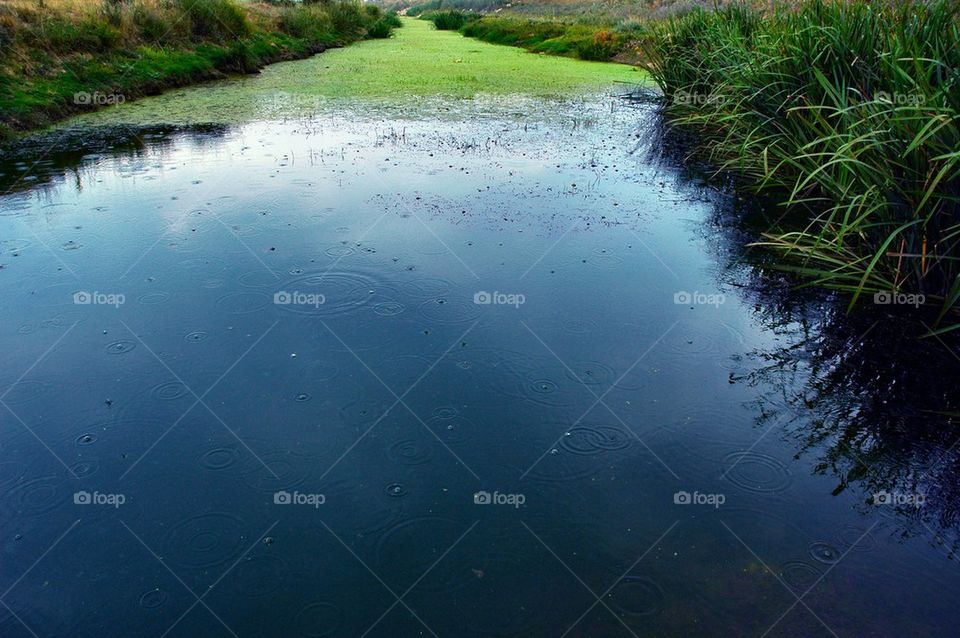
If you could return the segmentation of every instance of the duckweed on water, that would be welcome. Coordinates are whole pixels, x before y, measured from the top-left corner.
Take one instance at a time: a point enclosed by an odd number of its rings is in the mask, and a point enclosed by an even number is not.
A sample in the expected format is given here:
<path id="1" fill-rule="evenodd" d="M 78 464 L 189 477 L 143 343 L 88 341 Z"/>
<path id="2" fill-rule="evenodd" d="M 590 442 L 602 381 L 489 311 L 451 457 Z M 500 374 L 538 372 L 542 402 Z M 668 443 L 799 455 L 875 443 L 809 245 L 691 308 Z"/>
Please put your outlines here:
<path id="1" fill-rule="evenodd" d="M 423 98 L 437 96 L 470 99 L 493 95 L 500 104 L 503 96 L 567 97 L 600 91 L 612 92 L 619 84 L 645 82 L 645 73 L 633 67 L 608 63 L 596 63 L 534 54 L 512 47 L 492 45 L 449 32 L 436 31 L 429 22 L 407 19 L 390 39 L 368 41 L 326 52 L 306 60 L 281 63 L 265 68 L 260 75 L 198 85 L 72 119 L 71 124 L 160 123 L 229 123 L 309 114 L 324 106 L 334 111 L 351 110 L 359 104 L 391 106 L 394 111 L 398 104 L 423 111 Z"/>

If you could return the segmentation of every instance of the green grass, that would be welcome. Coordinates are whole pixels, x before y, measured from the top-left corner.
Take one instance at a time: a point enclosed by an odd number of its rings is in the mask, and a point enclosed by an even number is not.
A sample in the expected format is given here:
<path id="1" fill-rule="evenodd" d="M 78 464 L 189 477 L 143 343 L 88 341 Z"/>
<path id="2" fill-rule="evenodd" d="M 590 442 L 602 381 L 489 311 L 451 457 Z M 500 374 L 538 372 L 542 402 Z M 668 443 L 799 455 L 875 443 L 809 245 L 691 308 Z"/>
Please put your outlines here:
<path id="1" fill-rule="evenodd" d="M 498 8 L 507 3 L 508 0 L 428 0 L 424 2 L 412 4 L 401 2 L 390 8 L 399 9 L 406 6 L 408 16 L 417 17 L 429 12 L 455 10 L 469 12 L 475 12 L 490 11 Z"/>
<path id="2" fill-rule="evenodd" d="M 230 0 L 172 0 L 174 6 L 190 23 L 192 34 L 198 39 L 205 40 L 210 39 L 223 41 L 248 36 L 252 30 L 246 14 L 240 5 Z"/>
<path id="3" fill-rule="evenodd" d="M 574 57 L 585 60 L 600 61 L 610 60 L 621 54 L 627 54 L 633 48 L 633 44 L 643 33 L 638 25 L 606 26 L 576 22 L 503 16 L 484 16 L 478 19 L 464 21 L 461 31 L 464 35 L 492 43 L 522 47 L 536 53 Z M 431 18 L 431 14 L 425 14 L 427 18 Z"/>
<path id="4" fill-rule="evenodd" d="M 496 12 L 497 16 L 518 18 L 552 19 L 606 27 L 614 25 L 679 16 L 699 8 L 711 10 L 715 7 L 748 2 L 760 6 L 771 6 L 770 0 L 548 0 L 427 0 L 423 2 L 407 0 L 385 1 L 385 6 L 394 10 L 407 9 L 408 16 L 419 16 L 427 12 L 441 10 L 456 10 L 490 14 Z"/>
<path id="5" fill-rule="evenodd" d="M 398 16 L 392 12 L 385 14 L 367 28 L 367 37 L 371 38 L 380 39 L 391 37 L 394 28 L 399 28 L 402 24 Z"/>
<path id="6" fill-rule="evenodd" d="M 387 38 L 398 22 L 375 7 L 347 1 L 316 4 L 238 4 L 232 0 L 131 0 L 121 3 L 110 0 L 81 0 L 73 5 L 50 0 L 50 6 L 41 7 L 26 0 L 14 0 L 0 10 L 0 102 L 0 140 L 78 112 L 233 73 L 249 73 L 273 62 L 305 57 L 324 49 L 366 37 Z"/>
<path id="7" fill-rule="evenodd" d="M 669 116 L 677 123 L 697 130 L 709 154 L 719 167 L 737 172 L 758 189 L 777 193 L 785 203 L 787 217 L 768 233 L 764 244 L 784 253 L 787 267 L 819 284 L 850 292 L 851 304 L 882 290 L 922 294 L 939 310 L 939 321 L 957 308 L 960 297 L 960 37 L 956 2 L 948 0 L 886 4 L 854 0 L 840 3 L 809 0 L 797 9 L 764 16 L 745 8 L 730 8 L 717 13 L 697 12 L 654 28 L 643 46 L 653 77 L 667 96 Z"/>
<path id="8" fill-rule="evenodd" d="M 468 22 L 479 18 L 479 14 L 467 13 L 457 10 L 440 10 L 426 12 L 420 15 L 423 19 L 431 21 L 438 30 L 450 30 L 455 31 L 459 30 Z"/>

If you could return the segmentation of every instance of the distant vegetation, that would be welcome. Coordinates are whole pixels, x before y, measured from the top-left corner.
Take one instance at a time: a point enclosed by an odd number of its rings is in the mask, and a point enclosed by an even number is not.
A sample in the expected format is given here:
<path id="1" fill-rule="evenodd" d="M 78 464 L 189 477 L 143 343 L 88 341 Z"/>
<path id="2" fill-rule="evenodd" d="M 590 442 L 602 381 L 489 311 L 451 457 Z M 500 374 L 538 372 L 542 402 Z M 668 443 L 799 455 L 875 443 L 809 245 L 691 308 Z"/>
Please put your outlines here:
<path id="1" fill-rule="evenodd" d="M 610 60 L 625 50 L 632 41 L 641 34 L 634 27 L 606 28 L 593 25 L 534 20 L 514 17 L 483 17 L 465 23 L 462 30 L 465 35 L 493 43 L 520 46 L 534 52 L 561 55 L 596 61 Z"/>
<path id="2" fill-rule="evenodd" d="M 40 126 L 71 113 L 117 103 L 172 87 L 231 73 L 250 73 L 271 62 L 300 57 L 365 37 L 388 37 L 399 20 L 374 6 L 351 1 L 242 3 L 231 0 L 10 0 L 0 3 L 0 140 L 16 131 Z"/>
<path id="3" fill-rule="evenodd" d="M 733 4 L 735 0 L 495 0 L 386 0 L 382 3 L 387 9 L 398 11 L 405 10 L 408 16 L 419 16 L 429 11 L 448 10 L 482 13 L 493 13 L 539 19 L 555 19 L 610 26 L 625 22 L 658 19 L 681 15 L 699 9 L 709 10 Z M 769 2 L 755 2 L 769 7 Z"/>
<path id="4" fill-rule="evenodd" d="M 415 3 L 401 2 L 389 5 L 390 9 L 395 10 L 406 9 L 406 15 L 417 17 L 427 12 L 444 10 L 449 11 L 488 12 L 493 11 L 507 4 L 506 0 L 427 0 Z"/>
<path id="5" fill-rule="evenodd" d="M 412 6 L 407 11 L 435 23 L 438 29 L 459 30 L 466 35 L 492 43 L 522 47 L 533 52 L 564 56 L 596 61 L 616 60 L 636 63 L 637 40 L 645 33 L 642 23 L 636 20 L 621 20 L 615 17 L 598 13 L 594 2 L 594 12 L 560 18 L 546 18 L 542 15 L 531 17 L 530 11 L 520 11 L 521 7 L 529 9 L 529 5 L 519 5 L 508 3 L 495 3 L 493 13 L 477 0 L 430 0 L 425 3 Z M 545 9 L 553 7 L 553 3 L 545 3 L 537 6 Z M 471 8 L 480 5 L 479 9 Z"/>
<path id="6" fill-rule="evenodd" d="M 424 19 L 432 21 L 438 30 L 460 30 L 467 22 L 479 19 L 481 15 L 473 13 L 467 13 L 457 10 L 441 10 L 437 11 L 427 11 L 420 16 Z"/>

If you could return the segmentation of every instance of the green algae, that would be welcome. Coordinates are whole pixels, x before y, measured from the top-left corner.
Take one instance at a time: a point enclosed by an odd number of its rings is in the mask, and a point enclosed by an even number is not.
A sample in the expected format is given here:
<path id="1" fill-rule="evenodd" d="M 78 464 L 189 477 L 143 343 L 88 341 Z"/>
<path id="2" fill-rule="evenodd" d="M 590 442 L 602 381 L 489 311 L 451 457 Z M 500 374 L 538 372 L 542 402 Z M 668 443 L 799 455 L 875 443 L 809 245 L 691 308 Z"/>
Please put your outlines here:
<path id="1" fill-rule="evenodd" d="M 74 118 L 63 125 L 236 123 L 255 120 L 305 117 L 318 112 L 343 113 L 362 111 L 400 116 L 422 117 L 425 112 L 442 118 L 452 99 L 485 105 L 488 110 L 526 110 L 525 98 L 553 98 L 568 100 L 579 95 L 625 91 L 624 85 L 645 82 L 647 75 L 634 67 L 533 54 L 517 48 L 488 44 L 448 31 L 438 31 L 427 21 L 405 19 L 390 39 L 364 41 L 344 48 L 329 50 L 310 59 L 274 64 L 256 75 L 188 87 Z"/>

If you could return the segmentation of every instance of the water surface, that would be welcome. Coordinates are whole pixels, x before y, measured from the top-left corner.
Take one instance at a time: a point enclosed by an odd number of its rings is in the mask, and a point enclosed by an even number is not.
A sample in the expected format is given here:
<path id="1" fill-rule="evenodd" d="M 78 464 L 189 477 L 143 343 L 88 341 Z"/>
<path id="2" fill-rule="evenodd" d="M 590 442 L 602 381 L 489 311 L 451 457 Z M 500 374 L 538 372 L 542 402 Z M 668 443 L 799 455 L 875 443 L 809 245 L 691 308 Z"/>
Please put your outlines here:
<path id="1" fill-rule="evenodd" d="M 730 221 L 743 201 L 703 183 L 655 151 L 665 143 L 656 110 L 621 101 L 623 68 L 549 61 L 583 76 L 556 94 L 517 91 L 508 69 L 481 64 L 485 55 L 540 57 L 421 29 L 393 42 L 364 44 L 267 70 L 262 76 L 196 87 L 78 120 L 2 168 L 11 192 L 0 199 L 0 340 L 4 353 L 0 442 L 0 636 L 435 636 L 947 635 L 960 618 L 950 593 L 958 583 L 953 557 L 954 463 L 949 419 L 930 413 L 951 403 L 934 383 L 920 408 L 898 394 L 916 376 L 907 360 L 898 386 L 882 349 L 900 324 L 843 318 L 830 296 L 778 295 L 752 287 L 755 269 Z M 356 77 L 343 94 L 312 86 L 322 66 L 343 67 L 410 46 L 425 33 L 479 57 L 478 86 L 451 80 L 464 94 L 429 90 L 429 78 L 397 95 L 364 91 L 371 77 Z M 937 345 L 922 351 L 927 366 L 947 370 L 952 352 Z M 926 501 L 879 507 L 871 498 L 882 491 Z"/>

